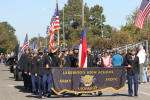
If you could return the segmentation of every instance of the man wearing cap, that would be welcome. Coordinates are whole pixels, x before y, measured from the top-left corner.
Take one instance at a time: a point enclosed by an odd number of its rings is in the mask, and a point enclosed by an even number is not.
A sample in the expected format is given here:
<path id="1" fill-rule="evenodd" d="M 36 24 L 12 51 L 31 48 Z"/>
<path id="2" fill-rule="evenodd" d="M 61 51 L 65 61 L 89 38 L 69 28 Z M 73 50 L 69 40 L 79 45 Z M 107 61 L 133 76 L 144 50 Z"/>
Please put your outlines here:
<path id="1" fill-rule="evenodd" d="M 123 58 L 120 54 L 119 50 L 117 50 L 115 55 L 112 57 L 111 62 L 113 66 L 113 67 L 117 67 L 122 65 L 123 63 Z"/>
<path id="2" fill-rule="evenodd" d="M 78 46 L 74 46 L 73 49 L 73 54 L 70 55 L 71 63 L 71 67 L 78 67 L 78 59 L 79 47 Z"/>
<path id="3" fill-rule="evenodd" d="M 35 80 L 36 78 L 35 79 L 35 75 L 34 62 L 35 64 L 34 59 L 34 51 L 30 51 L 29 53 L 30 53 L 29 66 L 29 74 L 31 77 L 30 89 L 31 87 L 32 89 L 33 94 L 35 94 L 36 90 Z"/>
<path id="4" fill-rule="evenodd" d="M 35 76 L 37 76 L 38 84 L 39 96 L 38 97 L 39 99 L 42 98 L 41 84 L 43 88 L 43 95 L 46 96 L 46 79 L 47 73 L 47 69 L 48 67 L 49 69 L 48 64 L 47 56 L 45 56 L 43 55 L 43 51 L 40 47 L 38 51 L 38 55 L 39 56 L 35 57 L 35 65 L 34 63 L 35 67 L 34 65 L 35 69 L 34 67 L 35 71 Z"/>
<path id="5" fill-rule="evenodd" d="M 48 87 L 47 92 L 47 97 L 50 97 L 51 95 L 51 86 L 52 82 L 51 84 L 52 79 L 51 74 L 51 67 L 55 67 L 52 65 L 54 65 L 52 59 L 52 58 L 49 54 L 49 50 L 50 49 L 46 48 L 44 50 L 44 55 L 47 56 L 48 66 L 46 67 L 47 69 L 46 68 L 47 74 L 46 72 L 47 78 Z"/>
<path id="6" fill-rule="evenodd" d="M 27 78 L 28 64 L 28 60 L 26 59 L 30 58 L 29 55 L 29 49 L 27 46 L 24 50 L 25 53 L 21 56 L 19 63 L 20 63 L 20 68 L 22 72 L 23 76 L 24 88 L 27 89 Z"/>
<path id="7" fill-rule="evenodd" d="M 132 78 L 134 75 L 134 96 L 136 96 L 137 98 L 138 94 L 137 96 L 138 90 L 138 82 L 139 68 L 139 57 L 135 55 L 136 51 L 137 50 L 133 49 L 131 51 L 131 56 L 127 56 L 127 59 L 125 60 L 125 64 L 127 67 L 127 71 L 128 85 L 128 89 L 129 95 L 131 98 L 133 94 L 132 85 Z"/>
<path id="8" fill-rule="evenodd" d="M 93 65 L 93 67 L 104 67 L 103 60 L 101 57 L 100 52 L 98 49 L 95 49 L 94 52 Z M 102 92 L 100 91 L 98 91 L 98 96 L 101 96 L 102 94 Z M 93 93 L 92 94 L 92 95 L 96 95 L 96 92 L 95 92 Z"/>

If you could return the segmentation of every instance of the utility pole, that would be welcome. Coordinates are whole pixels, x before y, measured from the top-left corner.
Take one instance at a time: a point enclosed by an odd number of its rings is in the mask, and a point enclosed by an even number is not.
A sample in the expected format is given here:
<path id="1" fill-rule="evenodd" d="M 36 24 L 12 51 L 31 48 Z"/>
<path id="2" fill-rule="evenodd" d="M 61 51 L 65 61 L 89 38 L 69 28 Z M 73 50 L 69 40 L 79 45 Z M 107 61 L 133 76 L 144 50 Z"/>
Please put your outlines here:
<path id="1" fill-rule="evenodd" d="M 49 48 L 49 41 L 48 37 L 50 29 L 50 27 L 51 26 L 47 25 L 47 29 L 46 34 L 47 34 L 46 41 L 46 47 Z"/>
<path id="2" fill-rule="evenodd" d="M 40 48 L 40 32 L 38 35 L 38 45 Z"/>
<path id="3" fill-rule="evenodd" d="M 84 30 L 84 0 L 82 0 L 82 30 Z"/>
<path id="4" fill-rule="evenodd" d="M 101 27 L 102 37 L 103 39 L 103 35 L 102 26 L 102 13 L 101 16 Z"/>
<path id="5" fill-rule="evenodd" d="M 63 6 L 63 43 L 64 43 L 63 45 L 63 48 L 65 48 L 65 32 L 64 32 L 64 6 Z M 64 4 L 63 4 L 64 5 Z"/>

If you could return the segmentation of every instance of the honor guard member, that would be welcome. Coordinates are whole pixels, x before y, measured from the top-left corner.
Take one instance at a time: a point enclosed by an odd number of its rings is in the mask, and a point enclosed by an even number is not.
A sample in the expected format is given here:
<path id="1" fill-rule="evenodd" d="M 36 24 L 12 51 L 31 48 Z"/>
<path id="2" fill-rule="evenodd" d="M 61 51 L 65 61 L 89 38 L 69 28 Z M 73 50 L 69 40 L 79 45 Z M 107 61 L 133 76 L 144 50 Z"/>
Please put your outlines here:
<path id="1" fill-rule="evenodd" d="M 60 48 L 56 49 L 53 53 L 53 57 L 52 58 L 54 62 L 55 67 L 60 67 L 60 63 L 61 65 L 60 61 L 60 57 L 64 56 L 63 55 L 63 49 L 61 47 L 61 51 L 60 53 Z M 57 49 L 57 53 L 56 51 Z"/>
<path id="2" fill-rule="evenodd" d="M 47 57 L 48 56 L 43 55 L 43 51 L 40 47 L 38 51 L 38 55 L 39 56 L 35 57 L 35 76 L 37 76 L 38 84 L 39 95 L 38 98 L 42 98 L 41 84 L 43 88 L 43 95 L 46 96 L 46 78 L 47 74 L 46 76 L 47 72 L 47 68 L 46 68 L 48 64 Z"/>
<path id="3" fill-rule="evenodd" d="M 25 73 L 26 71 L 27 73 L 27 85 L 29 92 L 32 92 L 32 88 L 31 75 L 29 75 L 29 66 L 30 56 L 30 52 L 34 50 L 33 49 L 32 47 L 28 47 L 29 53 L 29 54 L 26 61 L 27 65 L 26 66 L 28 67 L 25 67 L 26 69 Z"/>
<path id="4" fill-rule="evenodd" d="M 93 58 L 91 54 L 91 46 L 89 45 L 87 45 L 87 67 L 93 67 Z"/>
<path id="5" fill-rule="evenodd" d="M 95 49 L 94 52 L 93 65 L 93 67 L 104 67 L 103 61 L 100 54 L 99 50 Z M 101 96 L 102 94 L 102 92 L 100 90 L 98 93 L 98 96 Z M 95 91 L 93 94 L 92 92 L 92 95 L 96 95 Z"/>
<path id="6" fill-rule="evenodd" d="M 27 72 L 28 66 L 28 62 L 27 58 L 29 57 L 29 48 L 27 46 L 24 50 L 24 53 L 21 57 L 19 63 L 20 61 L 20 65 L 23 77 L 24 87 L 26 90 L 27 88 Z"/>
<path id="7" fill-rule="evenodd" d="M 34 95 L 36 92 L 36 88 L 35 81 L 36 79 L 35 75 L 35 71 L 34 67 L 35 69 L 34 64 L 35 64 L 34 55 L 34 51 L 30 51 L 30 55 L 29 64 L 29 74 L 31 77 L 31 81 L 32 91 Z"/>
<path id="8" fill-rule="evenodd" d="M 53 67 L 59 67 L 59 62 L 61 54 L 58 53 L 58 48 L 57 48 L 50 53 L 49 54 L 49 55 L 52 59 L 53 63 Z"/>
<path id="9" fill-rule="evenodd" d="M 48 64 L 46 68 L 47 68 L 47 80 L 48 86 L 47 93 L 47 97 L 50 97 L 51 95 L 51 90 L 52 80 L 51 71 L 51 67 L 55 66 L 54 65 L 52 58 L 49 54 L 49 49 L 47 48 L 44 49 L 44 54 L 47 55 Z"/>
<path id="10" fill-rule="evenodd" d="M 78 57 L 79 47 L 78 46 L 74 46 L 73 49 L 73 54 L 70 55 L 71 63 L 71 67 L 78 67 Z"/>
<path id="11" fill-rule="evenodd" d="M 64 50 L 63 63 L 63 67 L 71 67 L 71 62 L 69 54 L 69 49 L 65 49 L 67 50 Z"/>
<path id="12" fill-rule="evenodd" d="M 134 49 L 132 50 L 131 51 L 131 56 L 127 56 L 127 58 L 125 62 L 125 64 L 127 67 L 127 73 L 128 85 L 128 89 L 129 95 L 131 98 L 133 94 L 132 85 L 132 78 L 134 75 L 134 96 L 136 96 L 137 98 L 138 94 L 137 96 L 138 90 L 138 82 L 139 68 L 139 57 L 134 54 L 136 54 L 136 50 Z"/>
<path id="13" fill-rule="evenodd" d="M 44 50 L 44 55 L 47 56 L 48 66 L 46 67 L 47 69 L 47 80 L 48 86 L 47 93 L 47 97 L 50 97 L 51 95 L 51 83 L 52 85 L 51 80 L 52 80 L 51 75 L 51 69 L 49 69 L 53 66 L 52 63 L 52 59 L 50 55 L 49 57 L 49 50 L 50 49 L 46 48 Z"/>
<path id="14" fill-rule="evenodd" d="M 93 66 L 96 67 L 104 67 L 102 58 L 101 57 L 99 50 L 95 49 L 94 52 L 94 53 Z"/>
<path id="15" fill-rule="evenodd" d="M 50 49 L 46 48 L 44 50 L 44 55 L 47 56 L 48 56 L 49 52 L 49 50 Z"/>

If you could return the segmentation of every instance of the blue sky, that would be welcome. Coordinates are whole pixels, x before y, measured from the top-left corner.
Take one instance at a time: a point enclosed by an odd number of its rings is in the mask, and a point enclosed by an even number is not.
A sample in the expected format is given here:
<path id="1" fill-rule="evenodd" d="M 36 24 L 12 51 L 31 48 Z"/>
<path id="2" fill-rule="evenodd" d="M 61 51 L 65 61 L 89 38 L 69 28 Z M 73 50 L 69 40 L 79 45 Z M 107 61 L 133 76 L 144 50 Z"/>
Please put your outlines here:
<path id="1" fill-rule="evenodd" d="M 15 34 L 18 38 L 18 40 L 20 40 L 21 45 L 23 44 L 26 33 L 28 33 L 29 40 L 30 39 L 34 37 L 38 37 L 39 32 L 41 36 L 46 37 L 46 26 L 50 24 L 51 18 L 54 13 L 54 11 L 50 9 L 41 9 L 47 7 L 55 9 L 56 0 L 0 0 L 0 22 L 6 21 L 10 24 L 16 29 L 16 33 Z M 88 3 L 86 4 L 90 7 L 92 7 L 97 4 L 103 7 L 104 10 L 103 13 L 106 17 L 106 23 L 104 24 L 108 24 L 119 29 L 120 29 L 120 24 L 125 25 L 126 21 L 125 19 L 126 15 L 127 15 L 131 14 L 134 9 L 141 4 L 142 0 L 84 0 L 84 3 Z M 59 4 L 59 9 L 62 9 L 63 7 L 63 3 L 67 3 L 68 0 L 58 0 Z"/>

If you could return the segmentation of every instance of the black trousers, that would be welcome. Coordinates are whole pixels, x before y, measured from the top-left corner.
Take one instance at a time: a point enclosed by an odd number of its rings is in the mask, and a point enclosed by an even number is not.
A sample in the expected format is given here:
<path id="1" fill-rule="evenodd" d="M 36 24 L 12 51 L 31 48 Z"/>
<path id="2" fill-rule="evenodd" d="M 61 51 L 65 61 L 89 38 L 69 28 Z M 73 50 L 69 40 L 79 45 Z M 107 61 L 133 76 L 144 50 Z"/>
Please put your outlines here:
<path id="1" fill-rule="evenodd" d="M 23 76 L 24 87 L 27 88 L 27 74 L 24 73 L 24 71 L 22 72 Z"/>
<path id="2" fill-rule="evenodd" d="M 32 91 L 32 84 L 31 75 L 27 75 L 27 85 L 29 89 L 29 91 Z"/>

